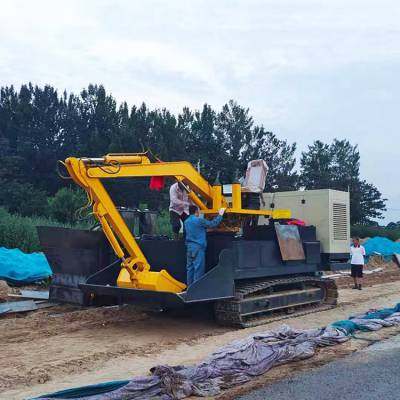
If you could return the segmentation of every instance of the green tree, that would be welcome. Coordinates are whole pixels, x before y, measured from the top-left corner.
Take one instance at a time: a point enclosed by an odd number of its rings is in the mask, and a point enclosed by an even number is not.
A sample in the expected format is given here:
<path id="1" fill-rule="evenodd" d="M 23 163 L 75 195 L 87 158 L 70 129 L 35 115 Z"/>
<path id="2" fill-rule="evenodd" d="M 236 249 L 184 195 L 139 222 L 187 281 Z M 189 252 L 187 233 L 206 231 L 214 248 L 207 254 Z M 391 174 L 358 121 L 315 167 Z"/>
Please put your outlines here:
<path id="1" fill-rule="evenodd" d="M 112 96 L 107 94 L 103 86 L 89 85 L 88 89 L 84 89 L 81 93 L 81 100 L 78 104 L 79 110 L 79 114 L 82 120 L 79 144 L 78 149 L 80 153 L 90 157 L 97 157 L 105 154 L 109 152 L 112 139 L 118 134 L 118 116 L 116 104 L 116 100 Z"/>
<path id="2" fill-rule="evenodd" d="M 47 215 L 48 211 L 47 204 L 47 194 L 46 192 L 36 188 L 31 183 L 23 183 L 13 180 L 5 181 L 0 179 L 0 185 L 2 189 L 0 192 L 0 207 L 5 207 L 8 211 L 26 216 L 30 216 L 34 215 L 41 216 Z"/>
<path id="3" fill-rule="evenodd" d="M 386 209 L 386 199 L 382 198 L 382 194 L 374 185 L 363 180 L 362 180 L 353 188 L 353 192 L 350 193 L 351 203 L 351 222 L 354 224 L 369 225 L 377 223 L 371 219 L 379 219 L 383 217 L 382 214 Z"/>
<path id="4" fill-rule="evenodd" d="M 235 171 L 239 170 L 243 168 L 243 155 L 251 144 L 253 136 L 252 130 L 253 126 L 253 120 L 249 113 L 249 109 L 242 107 L 232 100 L 223 106 L 221 112 L 217 114 L 216 125 L 216 140 L 221 152 L 220 156 L 216 161 L 220 171 L 223 180 L 228 183 L 233 181 L 235 175 Z"/>
<path id="5" fill-rule="evenodd" d="M 58 136 L 59 152 L 58 157 L 62 160 L 72 155 L 78 155 L 78 149 L 83 148 L 82 137 L 87 128 L 87 124 L 80 112 L 81 106 L 81 101 L 80 97 L 73 94 L 68 95 L 65 90 L 60 100 L 59 111 L 60 115 L 59 124 L 59 132 Z"/>
<path id="6" fill-rule="evenodd" d="M 353 192 L 360 183 L 359 179 L 360 173 L 359 169 L 360 167 L 360 156 L 357 145 L 353 146 L 348 140 L 342 140 L 334 139 L 333 143 L 330 145 L 331 159 L 332 157 L 331 168 L 332 186 L 335 188 L 345 188 L 351 192 Z"/>
<path id="7" fill-rule="evenodd" d="M 252 132 L 252 137 L 250 144 L 244 152 L 242 156 L 245 163 L 253 159 L 264 159 L 268 167 L 268 172 L 265 191 L 285 191 L 296 190 L 298 183 L 298 176 L 295 170 L 296 160 L 295 156 L 296 144 L 288 144 L 287 141 L 278 139 L 272 132 L 266 131 L 263 127 L 255 126 Z"/>
<path id="8" fill-rule="evenodd" d="M 313 143 L 314 144 L 308 146 L 308 151 L 302 153 L 300 163 L 301 169 L 300 184 L 309 190 L 312 189 L 323 189 L 332 188 L 332 153 L 329 145 L 325 144 L 318 140 Z"/>
<path id="9" fill-rule="evenodd" d="M 83 190 L 79 188 L 77 189 L 73 189 L 69 187 L 65 187 L 58 190 L 55 196 L 49 199 L 49 213 L 52 218 L 57 221 L 64 223 L 73 224 L 78 222 L 82 216 L 79 215 L 79 211 L 87 202 L 87 198 Z"/>
<path id="10" fill-rule="evenodd" d="M 130 126 L 129 113 L 129 109 L 126 101 L 120 105 L 117 113 L 118 119 L 118 130 L 113 131 L 113 135 L 111 138 L 111 142 L 109 147 L 109 151 L 113 153 L 131 152 L 135 151 L 135 144 L 133 138 L 133 133 Z"/>
<path id="11" fill-rule="evenodd" d="M 230 100 L 218 113 L 206 103 L 200 110 L 191 110 L 186 106 L 177 117 L 166 109 L 149 109 L 145 103 L 131 108 L 124 102 L 118 106 L 115 99 L 100 85 L 90 85 L 76 95 L 64 92 L 60 96 L 52 86 L 37 87 L 29 83 L 17 90 L 12 86 L 0 88 L 0 155 L 2 162 L 0 169 L 0 179 L 4 187 L 11 187 L 15 194 L 8 191 L 8 201 L 4 193 L 1 204 L 24 213 L 44 213 L 42 200 L 38 202 L 36 211 L 29 205 L 30 199 L 42 199 L 45 192 L 53 196 L 64 184 L 54 172 L 56 161 L 72 155 L 79 156 L 98 157 L 109 152 L 134 152 L 147 151 L 165 161 L 188 160 L 200 168 L 202 174 L 212 183 L 219 172 L 224 183 L 232 182 L 237 170 L 241 171 L 250 159 L 264 159 L 269 167 L 266 190 L 271 191 L 295 190 L 300 184 L 308 189 L 331 188 L 351 191 L 352 222 L 364 223 L 381 215 L 385 201 L 376 187 L 362 180 L 359 173 L 359 163 L 360 157 L 357 146 L 353 146 L 346 140 L 336 140 L 329 145 L 316 140 L 301 156 L 301 177 L 295 173 L 295 158 L 296 144 L 282 140 L 262 126 L 255 125 L 249 110 Z M 118 205 L 135 206 L 144 203 L 151 207 L 165 208 L 168 200 L 167 189 L 158 194 L 148 191 L 149 178 L 132 180 L 109 180 L 105 183 Z"/>
<path id="12" fill-rule="evenodd" d="M 315 141 L 312 145 L 308 147 L 308 151 L 302 153 L 300 182 L 307 189 L 333 189 L 350 192 L 350 198 L 351 224 L 371 224 L 373 218 L 381 218 L 385 207 L 386 199 L 383 199 L 381 194 L 375 186 L 361 179 L 359 170 L 360 156 L 357 146 L 353 146 L 346 140 L 339 140 L 335 139 L 331 145 L 325 144 L 320 141 Z"/>
<path id="13" fill-rule="evenodd" d="M 220 169 L 221 163 L 220 159 L 226 157 L 221 147 L 221 142 L 217 140 L 216 131 L 216 113 L 208 104 L 204 104 L 202 110 L 190 111 L 189 108 L 184 108 L 183 112 L 179 115 L 178 121 L 179 127 L 182 132 L 187 160 L 200 169 L 203 176 L 211 182 L 215 180 L 217 174 Z"/>

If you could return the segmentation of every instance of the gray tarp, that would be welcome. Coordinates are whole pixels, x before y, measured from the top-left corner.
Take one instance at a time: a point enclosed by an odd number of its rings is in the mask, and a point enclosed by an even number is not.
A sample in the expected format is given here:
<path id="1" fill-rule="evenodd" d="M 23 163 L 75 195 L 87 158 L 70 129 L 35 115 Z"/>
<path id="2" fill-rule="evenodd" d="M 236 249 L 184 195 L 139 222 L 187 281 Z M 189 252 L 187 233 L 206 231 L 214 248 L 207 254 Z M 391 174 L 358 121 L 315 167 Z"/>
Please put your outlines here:
<path id="1" fill-rule="evenodd" d="M 247 381 L 253 377 L 264 373 L 277 364 L 308 358 L 313 356 L 318 346 L 329 346 L 344 342 L 349 339 L 344 330 L 331 327 L 321 329 L 297 330 L 283 324 L 278 330 L 253 335 L 241 340 L 235 341 L 213 353 L 210 358 L 201 363 L 185 367 L 155 366 L 151 371 L 152 375 L 148 377 L 133 378 L 127 385 L 108 393 L 80 398 L 82 400 L 134 400 L 156 399 L 161 400 L 182 399 L 191 395 L 202 396 L 215 396 L 222 390 Z"/>
<path id="2" fill-rule="evenodd" d="M 253 377 L 264 373 L 274 366 L 287 362 L 304 359 L 314 355 L 317 347 L 330 346 L 347 341 L 356 330 L 363 330 L 374 331 L 387 326 L 400 325 L 400 302 L 395 307 L 372 311 L 363 315 L 358 315 L 348 320 L 338 321 L 328 327 L 319 329 L 297 330 L 283 324 L 278 330 L 259 333 L 234 342 L 215 351 L 208 359 L 201 363 L 185 367 L 155 366 L 151 371 L 151 376 L 134 378 L 128 384 L 110 392 L 89 396 L 85 387 L 68 390 L 68 398 L 84 400 L 163 400 L 182 399 L 193 395 L 200 396 L 214 396 L 224 389 L 248 381 Z M 65 398 L 62 391 L 46 397 L 39 397 L 43 400 L 60 399 Z M 93 387 L 89 387 L 92 393 Z"/>

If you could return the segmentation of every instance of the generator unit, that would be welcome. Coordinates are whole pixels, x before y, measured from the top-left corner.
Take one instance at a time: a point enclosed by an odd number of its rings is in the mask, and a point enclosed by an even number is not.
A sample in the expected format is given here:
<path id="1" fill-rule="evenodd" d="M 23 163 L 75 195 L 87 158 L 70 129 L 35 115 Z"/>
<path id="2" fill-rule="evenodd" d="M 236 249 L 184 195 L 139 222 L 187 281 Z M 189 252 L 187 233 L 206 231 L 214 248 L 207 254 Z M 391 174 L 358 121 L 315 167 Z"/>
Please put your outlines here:
<path id="1" fill-rule="evenodd" d="M 268 210 L 283 208 L 287 208 L 291 210 L 293 216 L 305 222 L 305 224 L 315 226 L 317 237 L 321 245 L 321 254 L 322 264 L 326 270 L 335 270 L 348 268 L 350 237 L 350 196 L 349 192 L 340 191 L 329 189 L 323 189 L 319 190 L 290 191 L 286 192 L 263 193 L 264 205 L 263 209 Z M 269 224 L 269 220 L 262 217 L 258 219 L 261 225 Z"/>

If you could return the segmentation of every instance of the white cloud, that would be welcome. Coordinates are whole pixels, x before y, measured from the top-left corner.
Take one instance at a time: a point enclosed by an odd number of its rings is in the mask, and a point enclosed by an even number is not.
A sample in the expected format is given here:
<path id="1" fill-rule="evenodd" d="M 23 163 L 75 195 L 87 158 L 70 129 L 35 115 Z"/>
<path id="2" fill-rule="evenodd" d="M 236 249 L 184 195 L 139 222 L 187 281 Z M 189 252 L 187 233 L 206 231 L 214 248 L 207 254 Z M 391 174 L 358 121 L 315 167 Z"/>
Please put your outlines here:
<path id="1" fill-rule="evenodd" d="M 217 73 L 207 60 L 199 58 L 192 54 L 181 49 L 177 46 L 166 43 L 158 42 L 147 40 L 124 40 L 126 39 L 110 40 L 107 39 L 96 42 L 89 52 L 89 56 L 94 56 L 98 63 L 113 68 L 130 67 L 134 70 L 140 68 L 152 71 L 155 75 L 168 74 L 175 74 L 186 79 L 191 79 L 199 84 L 208 84 L 214 89 L 218 89 Z"/>

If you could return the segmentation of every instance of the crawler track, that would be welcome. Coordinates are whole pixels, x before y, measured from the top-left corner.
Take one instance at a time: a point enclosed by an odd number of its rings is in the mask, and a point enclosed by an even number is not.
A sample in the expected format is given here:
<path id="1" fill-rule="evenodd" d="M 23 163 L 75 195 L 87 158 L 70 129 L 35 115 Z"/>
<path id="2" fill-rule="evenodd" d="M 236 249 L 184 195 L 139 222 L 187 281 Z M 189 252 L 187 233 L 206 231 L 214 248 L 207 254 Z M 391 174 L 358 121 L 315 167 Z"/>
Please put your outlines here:
<path id="1" fill-rule="evenodd" d="M 216 319 L 220 324 L 245 328 L 259 325 L 279 320 L 321 311 L 336 307 L 338 294 L 337 286 L 334 280 L 317 278 L 317 277 L 300 276 L 292 278 L 268 280 L 260 279 L 242 282 L 237 284 L 234 298 L 227 300 L 223 300 L 215 302 L 215 313 Z"/>

